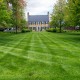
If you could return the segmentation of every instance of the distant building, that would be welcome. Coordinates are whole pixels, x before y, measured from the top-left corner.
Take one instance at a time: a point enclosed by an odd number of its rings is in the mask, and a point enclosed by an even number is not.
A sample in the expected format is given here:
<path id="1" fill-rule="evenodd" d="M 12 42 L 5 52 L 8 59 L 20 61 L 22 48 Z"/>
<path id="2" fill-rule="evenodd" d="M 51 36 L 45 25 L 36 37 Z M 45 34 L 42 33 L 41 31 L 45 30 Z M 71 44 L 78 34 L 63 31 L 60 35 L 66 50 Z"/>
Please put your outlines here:
<path id="1" fill-rule="evenodd" d="M 45 30 L 49 28 L 49 13 L 48 11 L 47 15 L 29 15 L 29 12 L 28 15 L 28 28 L 35 31 L 40 31 Z"/>

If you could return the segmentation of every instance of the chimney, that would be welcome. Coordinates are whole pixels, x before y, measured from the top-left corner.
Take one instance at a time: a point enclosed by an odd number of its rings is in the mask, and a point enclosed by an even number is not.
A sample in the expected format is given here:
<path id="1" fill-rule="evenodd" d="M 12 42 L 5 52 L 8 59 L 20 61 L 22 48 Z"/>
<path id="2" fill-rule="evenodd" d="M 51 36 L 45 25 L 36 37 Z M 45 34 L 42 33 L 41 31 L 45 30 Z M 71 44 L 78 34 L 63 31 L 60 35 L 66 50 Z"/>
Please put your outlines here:
<path id="1" fill-rule="evenodd" d="M 47 15 L 49 15 L 49 12 L 47 12 Z"/>
<path id="2" fill-rule="evenodd" d="M 29 17 L 29 11 L 27 14 L 27 21 Z"/>
<path id="3" fill-rule="evenodd" d="M 29 12 L 28 11 L 27 16 L 29 16 Z"/>

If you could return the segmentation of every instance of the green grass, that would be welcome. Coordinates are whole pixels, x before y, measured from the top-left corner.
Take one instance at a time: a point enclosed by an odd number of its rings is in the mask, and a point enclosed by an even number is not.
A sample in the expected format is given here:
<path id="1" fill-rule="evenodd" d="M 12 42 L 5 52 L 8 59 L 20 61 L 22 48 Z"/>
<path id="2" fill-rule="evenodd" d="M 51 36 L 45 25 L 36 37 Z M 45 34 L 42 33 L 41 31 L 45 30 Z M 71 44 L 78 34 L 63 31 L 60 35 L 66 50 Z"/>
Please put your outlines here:
<path id="1" fill-rule="evenodd" d="M 80 33 L 57 33 L 39 32 L 32 32 L 30 33 L 20 34 L 4 33 L 0 33 L 0 80 L 80 80 Z"/>

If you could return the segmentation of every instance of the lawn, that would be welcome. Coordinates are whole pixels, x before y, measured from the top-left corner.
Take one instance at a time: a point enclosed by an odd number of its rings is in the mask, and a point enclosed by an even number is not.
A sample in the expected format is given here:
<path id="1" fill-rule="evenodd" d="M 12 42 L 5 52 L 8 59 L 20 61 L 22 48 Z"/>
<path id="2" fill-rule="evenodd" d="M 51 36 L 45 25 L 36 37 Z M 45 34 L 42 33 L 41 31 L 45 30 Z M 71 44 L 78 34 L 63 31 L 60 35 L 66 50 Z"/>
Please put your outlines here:
<path id="1" fill-rule="evenodd" d="M 30 33 L 17 34 L 7 33 L 0 33 L 0 80 L 80 80 L 80 33 L 57 33 L 39 32 L 32 32 Z"/>

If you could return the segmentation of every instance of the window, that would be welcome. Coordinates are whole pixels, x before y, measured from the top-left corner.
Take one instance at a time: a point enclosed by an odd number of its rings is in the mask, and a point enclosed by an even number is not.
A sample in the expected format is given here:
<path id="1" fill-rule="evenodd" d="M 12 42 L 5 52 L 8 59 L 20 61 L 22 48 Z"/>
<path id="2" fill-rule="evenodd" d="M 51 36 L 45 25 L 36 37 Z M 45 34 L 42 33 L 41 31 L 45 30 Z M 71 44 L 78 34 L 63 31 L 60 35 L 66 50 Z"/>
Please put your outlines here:
<path id="1" fill-rule="evenodd" d="M 32 23 L 35 25 L 35 22 Z"/>
<path id="2" fill-rule="evenodd" d="M 47 24 L 46 20 L 45 23 L 46 24 Z"/>
<path id="3" fill-rule="evenodd" d="M 41 23 L 42 25 L 42 22 Z"/>
<path id="4" fill-rule="evenodd" d="M 36 23 L 37 25 L 37 22 Z"/>
<path id="5" fill-rule="evenodd" d="M 29 25 L 32 25 L 32 22 L 29 22 Z"/>
<path id="6" fill-rule="evenodd" d="M 36 21 L 35 24 L 36 26 Z"/>
<path id="7" fill-rule="evenodd" d="M 29 25 L 31 25 L 31 22 L 29 22 Z"/>
<path id="8" fill-rule="evenodd" d="M 43 24 L 44 24 L 43 20 L 42 23 Z"/>
<path id="9" fill-rule="evenodd" d="M 32 21 L 31 24 L 32 26 Z"/>
<path id="10" fill-rule="evenodd" d="M 37 23 L 40 24 L 40 22 Z"/>

